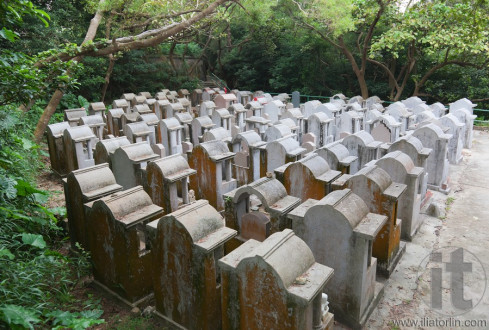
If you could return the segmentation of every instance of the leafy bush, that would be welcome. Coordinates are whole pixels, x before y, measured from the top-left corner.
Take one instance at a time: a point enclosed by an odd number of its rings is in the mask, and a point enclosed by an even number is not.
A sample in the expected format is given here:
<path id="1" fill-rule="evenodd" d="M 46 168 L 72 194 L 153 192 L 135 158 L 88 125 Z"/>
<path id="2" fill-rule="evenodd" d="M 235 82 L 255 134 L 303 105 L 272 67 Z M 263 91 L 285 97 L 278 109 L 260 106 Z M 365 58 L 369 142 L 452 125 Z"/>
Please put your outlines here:
<path id="1" fill-rule="evenodd" d="M 100 317 L 103 312 L 98 308 L 77 312 L 66 311 L 61 309 L 69 309 L 74 300 L 70 293 L 80 277 L 90 272 L 86 254 L 73 258 L 62 255 L 55 249 L 64 238 L 63 232 L 56 222 L 66 213 L 65 208 L 48 209 L 45 205 L 49 196 L 47 192 L 36 189 L 34 182 L 35 175 L 41 170 L 40 147 L 32 142 L 30 133 L 37 116 L 19 111 L 13 106 L 0 108 L 0 327 L 6 325 L 12 328 L 32 328 L 42 326 L 80 329 L 102 323 Z M 42 110 L 34 106 L 34 113 Z"/>

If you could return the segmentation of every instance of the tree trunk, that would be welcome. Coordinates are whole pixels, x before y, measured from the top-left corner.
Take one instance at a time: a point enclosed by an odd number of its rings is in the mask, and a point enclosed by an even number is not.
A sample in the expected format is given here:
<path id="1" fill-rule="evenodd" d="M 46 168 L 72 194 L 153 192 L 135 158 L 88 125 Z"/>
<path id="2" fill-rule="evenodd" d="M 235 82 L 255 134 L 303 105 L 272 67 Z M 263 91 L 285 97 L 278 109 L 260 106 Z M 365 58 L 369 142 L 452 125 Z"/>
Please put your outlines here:
<path id="1" fill-rule="evenodd" d="M 115 58 L 111 53 L 109 56 L 109 64 L 105 78 L 105 82 L 103 88 L 101 98 L 101 102 L 104 102 L 106 94 L 110 80 L 111 74 L 112 74 L 115 63 Z"/>
<path id="2" fill-rule="evenodd" d="M 55 112 L 58 105 L 63 96 L 63 92 L 59 90 L 56 90 L 40 118 L 37 124 L 36 128 L 34 132 L 35 141 L 38 145 L 41 142 L 44 132 L 49 122 L 51 117 Z"/>

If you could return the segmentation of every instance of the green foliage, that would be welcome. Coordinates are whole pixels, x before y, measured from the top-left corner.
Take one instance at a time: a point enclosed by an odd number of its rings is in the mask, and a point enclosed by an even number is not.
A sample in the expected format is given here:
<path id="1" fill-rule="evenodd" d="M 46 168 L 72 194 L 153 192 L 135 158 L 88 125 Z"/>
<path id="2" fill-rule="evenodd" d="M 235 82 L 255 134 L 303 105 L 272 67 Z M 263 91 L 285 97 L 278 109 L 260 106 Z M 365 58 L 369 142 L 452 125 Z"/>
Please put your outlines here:
<path id="1" fill-rule="evenodd" d="M 0 31 L 0 37 L 9 41 L 12 42 L 19 37 L 19 33 L 13 30 L 24 23 L 24 16 L 31 16 L 36 18 L 43 22 L 45 26 L 48 26 L 49 15 L 44 11 L 37 8 L 31 1 L 21 0 L 11 0 L 7 1 L 0 1 L 0 24 L 4 27 Z"/>
<path id="2" fill-rule="evenodd" d="M 48 193 L 35 188 L 34 178 L 41 169 L 40 164 L 39 148 L 31 139 L 30 128 L 34 126 L 36 118 L 30 114 L 21 112 L 13 106 L 0 107 L 0 285 L 0 327 L 19 328 L 50 327 L 58 329 L 65 328 L 83 329 L 104 322 L 100 318 L 102 312 L 98 306 L 90 306 L 83 311 L 70 312 L 75 299 L 69 294 L 79 277 L 87 274 L 90 268 L 87 256 L 84 252 L 73 258 L 65 256 L 54 249 L 63 239 L 63 234 L 57 223 L 60 215 L 67 213 L 64 208 L 47 209 L 43 204 L 47 201 Z M 35 106 L 35 111 L 43 111 Z"/>

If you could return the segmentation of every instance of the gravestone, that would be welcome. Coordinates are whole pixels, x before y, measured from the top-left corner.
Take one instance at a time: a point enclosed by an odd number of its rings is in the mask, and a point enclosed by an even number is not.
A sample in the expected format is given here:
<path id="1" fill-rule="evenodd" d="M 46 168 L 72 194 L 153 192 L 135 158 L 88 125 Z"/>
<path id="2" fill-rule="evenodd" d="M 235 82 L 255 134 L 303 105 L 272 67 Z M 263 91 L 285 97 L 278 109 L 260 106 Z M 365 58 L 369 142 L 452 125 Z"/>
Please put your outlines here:
<path id="1" fill-rule="evenodd" d="M 221 108 L 227 109 L 233 104 L 237 102 L 237 100 L 236 95 L 232 94 L 219 94 L 218 96 L 217 94 L 213 101 L 218 109 Z"/>
<path id="2" fill-rule="evenodd" d="M 112 109 L 108 110 L 107 115 L 107 119 L 108 133 L 113 135 L 117 137 L 123 135 L 122 129 L 123 129 L 122 121 L 122 117 L 125 113 L 123 109 L 121 108 L 114 108 L 116 109 Z"/>
<path id="3" fill-rule="evenodd" d="M 188 178 L 197 172 L 190 168 L 186 159 L 181 155 L 173 155 L 150 162 L 147 167 L 147 192 L 150 196 L 153 202 L 164 209 L 165 214 L 172 213 L 181 207 L 190 203 L 188 193 Z"/>
<path id="4" fill-rule="evenodd" d="M 275 125 L 268 127 L 265 132 L 265 141 L 268 142 L 274 141 L 285 137 L 289 137 L 292 136 L 292 132 L 289 127 L 289 126 L 282 124 L 275 124 Z"/>
<path id="5" fill-rule="evenodd" d="M 308 125 L 308 133 L 313 133 L 316 137 L 316 147 L 319 148 L 329 143 L 333 142 L 333 127 L 334 121 L 333 117 L 329 117 L 326 113 L 322 112 L 318 112 L 309 116 L 308 121 L 307 119 Z"/>
<path id="6" fill-rule="evenodd" d="M 52 124 L 47 126 L 47 142 L 49 150 L 51 169 L 58 175 L 62 177 L 66 176 L 70 172 L 70 168 L 68 166 L 68 162 L 64 144 L 64 131 L 70 127 L 68 122 L 64 121 L 59 123 Z"/>
<path id="7" fill-rule="evenodd" d="M 213 113 L 213 112 L 216 108 L 216 106 L 214 102 L 210 101 L 205 101 L 201 103 L 199 109 L 199 117 L 207 116 L 211 117 Z"/>
<path id="8" fill-rule="evenodd" d="M 77 249 L 76 243 L 79 243 L 81 247 L 87 251 L 90 251 L 87 232 L 93 228 L 87 226 L 88 218 L 89 214 L 86 214 L 84 204 L 94 201 L 122 190 L 122 186 L 117 184 L 114 176 L 107 163 L 73 171 L 69 174 L 64 184 L 64 190 L 69 231 L 70 240 L 72 249 Z"/>
<path id="9" fill-rule="evenodd" d="M 303 202 L 310 198 L 318 199 L 322 198 L 331 192 L 331 183 L 341 175 L 341 172 L 332 170 L 330 168 L 326 161 L 315 153 L 313 153 L 296 162 L 287 164 L 275 170 L 277 179 L 281 181 L 285 187 L 289 195 L 300 198 L 302 202 Z"/>
<path id="10" fill-rule="evenodd" d="M 292 222 L 292 228 L 298 237 L 305 241 L 312 251 L 316 261 L 334 269 L 335 275 L 328 283 L 323 291 L 327 293 L 336 318 L 343 323 L 351 327 L 359 329 L 364 325 L 383 294 L 384 285 L 376 281 L 376 268 L 377 260 L 372 257 L 372 245 L 373 241 L 387 220 L 386 216 L 370 213 L 368 208 L 361 198 L 353 193 L 348 189 L 332 192 L 319 201 L 310 199 L 289 213 L 288 217 Z"/>
<path id="11" fill-rule="evenodd" d="M 375 141 L 373 137 L 368 133 L 364 131 L 360 131 L 356 133 L 348 136 L 344 138 L 341 142 L 348 150 L 350 155 L 358 158 L 356 162 L 351 163 L 350 170 L 350 174 L 354 174 L 371 161 L 379 158 L 379 147 L 383 143 L 379 141 Z"/>
<path id="12" fill-rule="evenodd" d="M 421 203 L 424 197 L 420 189 L 420 182 L 423 178 L 424 170 L 422 167 L 416 167 L 410 157 L 406 154 L 400 151 L 392 151 L 374 163 L 376 165 L 386 171 L 394 182 L 404 183 L 407 187 L 405 193 L 401 195 L 398 201 L 398 217 L 402 219 L 401 228 L 401 237 L 402 239 L 411 241 L 422 223 L 424 218 L 419 215 Z"/>
<path id="13" fill-rule="evenodd" d="M 251 238 L 256 240 L 291 227 L 287 219 L 287 214 L 301 203 L 299 198 L 288 195 L 286 189 L 278 180 L 272 178 L 264 177 L 256 181 L 224 194 L 225 204 L 225 208 L 224 215 L 226 219 L 226 225 L 238 232 L 238 236 L 227 245 L 227 251 L 231 251 L 244 242 Z M 256 221 L 254 217 L 244 217 L 250 213 L 256 214 L 259 213 L 268 219 L 269 224 L 265 221 Z M 254 211 L 256 205 L 252 205 L 253 199 L 258 200 L 258 208 Z M 245 225 L 245 221 L 253 221 Z"/>
<path id="14" fill-rule="evenodd" d="M 237 184 L 236 180 L 232 175 L 232 163 L 235 153 L 231 152 L 225 142 L 219 140 L 215 140 L 201 143 L 193 148 L 192 152 L 188 156 L 189 166 L 197 171 L 197 175 L 190 178 L 190 188 L 195 191 L 197 199 L 206 199 L 214 207 L 219 211 L 224 209 L 224 201 L 222 195 L 236 188 Z"/>
<path id="15" fill-rule="evenodd" d="M 107 163 L 109 164 L 109 168 L 113 169 L 112 168 L 113 155 L 116 149 L 120 148 L 119 147 L 131 144 L 131 142 L 124 136 L 115 138 L 102 140 L 98 141 L 95 147 L 94 156 L 94 160 L 96 165 Z"/>
<path id="16" fill-rule="evenodd" d="M 214 124 L 209 116 L 202 116 L 204 117 L 199 117 L 195 118 L 192 120 L 190 129 L 191 133 L 191 141 L 194 147 L 203 142 L 203 137 L 205 133 L 206 132 L 215 127 L 215 124 Z"/>
<path id="17" fill-rule="evenodd" d="M 402 183 L 394 183 L 388 173 L 379 167 L 373 165 L 364 167 L 354 175 L 345 175 L 332 184 L 335 189 L 343 189 L 348 188 L 365 202 L 370 212 L 387 216 L 387 221 L 374 239 L 372 255 L 377 259 L 377 273 L 389 277 L 392 273 L 405 251 L 405 243 L 400 243 L 401 229 L 401 225 L 402 221 L 397 217 L 398 201 L 406 189 L 406 185 Z"/>
<path id="18" fill-rule="evenodd" d="M 277 168 L 287 163 L 296 161 L 300 159 L 302 154 L 306 153 L 306 149 L 302 148 L 299 144 L 294 138 L 290 137 L 287 137 L 280 139 L 267 143 L 265 150 L 266 150 L 266 159 L 264 168 L 268 172 L 273 172 Z"/>
<path id="19" fill-rule="evenodd" d="M 160 140 L 166 151 L 167 155 L 182 154 L 182 131 L 183 127 L 176 118 L 172 117 L 170 118 L 161 120 L 159 125 L 160 129 Z"/>
<path id="20" fill-rule="evenodd" d="M 63 131 L 63 139 L 66 158 L 67 170 L 70 172 L 77 169 L 81 169 L 92 166 L 94 165 L 93 152 L 93 148 L 97 140 L 96 136 L 93 133 L 89 126 L 83 125 L 85 126 L 76 126 L 68 128 Z"/>
<path id="21" fill-rule="evenodd" d="M 358 161 L 358 157 L 354 156 L 350 156 L 348 149 L 343 145 L 339 143 L 334 143 L 318 149 L 314 152 L 325 160 L 329 164 L 330 169 L 334 170 L 339 171 L 344 174 L 350 174 L 350 168 L 353 163 Z"/>
<path id="22" fill-rule="evenodd" d="M 104 137 L 104 129 L 106 125 L 102 116 L 98 115 L 91 115 L 89 116 L 81 117 L 79 121 L 79 125 L 81 126 L 85 125 L 89 126 L 93 133 L 98 139 L 98 140 L 102 140 Z"/>
<path id="23" fill-rule="evenodd" d="M 89 104 L 89 108 L 88 109 L 89 115 L 98 115 L 104 118 L 105 121 L 105 116 L 106 108 L 104 103 L 102 102 L 95 102 Z"/>
<path id="24" fill-rule="evenodd" d="M 234 173 L 239 186 L 258 180 L 260 177 L 260 147 L 264 147 L 265 143 L 257 133 L 253 131 L 247 131 L 236 134 L 232 142 L 232 151 L 237 154 L 234 159 Z"/>
<path id="25" fill-rule="evenodd" d="M 334 325 L 333 315 L 327 311 L 327 297 L 323 299 L 323 291 L 325 286 L 332 278 L 333 270 L 316 262 L 309 247 L 290 230 L 285 230 L 274 234 L 261 243 L 255 240 L 249 240 L 237 249 L 219 260 L 222 280 L 222 329 L 228 330 L 235 329 L 302 329 L 306 330 L 319 329 L 332 329 Z M 287 260 L 288 267 L 283 267 L 283 261 Z"/>
<path id="26" fill-rule="evenodd" d="M 449 139 L 447 156 L 448 160 L 451 164 L 459 164 L 463 160 L 462 151 L 464 145 L 463 140 L 465 129 L 465 123 L 461 123 L 456 116 L 450 113 L 439 119 L 441 124 L 448 129 L 447 133 L 452 135 L 450 141 Z"/>
<path id="27" fill-rule="evenodd" d="M 152 252 L 147 245 L 145 229 L 146 224 L 162 216 L 162 208 L 153 204 L 150 198 L 144 191 L 142 187 L 138 186 L 131 189 L 116 193 L 98 200 L 94 202 L 91 210 L 87 228 L 90 228 L 88 236 L 94 277 L 97 282 L 120 298 L 135 306 L 148 299 L 153 291 L 152 271 L 153 265 Z"/>
<path id="28" fill-rule="evenodd" d="M 427 159 L 428 187 L 428 188 L 446 193 L 448 193 L 450 189 L 448 185 L 448 170 L 449 168 L 447 156 L 448 149 L 448 145 L 451 135 L 444 133 L 441 128 L 433 124 L 429 124 L 416 129 L 412 134 L 413 136 L 419 139 L 423 146 L 432 150 Z"/>
<path id="29" fill-rule="evenodd" d="M 230 131 L 227 130 L 222 127 L 217 127 L 219 128 L 214 128 L 204 133 L 203 140 L 203 142 L 206 142 L 215 140 L 219 140 L 224 142 L 229 145 L 231 143 L 232 137 Z"/>
<path id="30" fill-rule="evenodd" d="M 146 169 L 148 162 L 159 158 L 158 154 L 155 154 L 150 146 L 147 142 L 141 142 L 133 144 L 121 146 L 115 150 L 112 160 L 112 170 L 118 184 L 122 185 L 125 190 L 141 185 L 146 187 Z"/>
<path id="31" fill-rule="evenodd" d="M 389 147 L 388 152 L 400 151 L 408 155 L 413 162 L 416 167 L 420 167 L 424 169 L 424 171 L 419 181 L 419 191 L 422 197 L 422 203 L 427 193 L 427 188 L 429 172 L 428 165 L 427 161 L 429 156 L 432 153 L 432 149 L 426 148 L 423 145 L 420 140 L 411 134 L 401 138 L 395 142 Z"/>
<path id="32" fill-rule="evenodd" d="M 85 108 L 76 108 L 74 109 L 68 109 L 64 110 L 64 120 L 68 122 L 71 127 L 75 127 L 79 125 L 79 121 L 81 117 L 83 117 L 87 116 L 87 112 L 86 112 Z"/>
<path id="33" fill-rule="evenodd" d="M 217 211 L 204 200 L 200 200 L 148 224 L 147 228 L 151 236 L 151 243 L 153 258 L 153 277 L 156 307 L 157 314 L 182 329 L 221 329 L 221 278 L 217 260 L 224 256 L 224 243 L 236 235 L 235 231 L 225 226 L 224 220 Z"/>
<path id="34" fill-rule="evenodd" d="M 296 91 L 292 92 L 292 103 L 294 108 L 299 108 L 300 106 L 300 92 Z"/>
<path id="35" fill-rule="evenodd" d="M 130 105 L 128 101 L 124 99 L 117 99 L 119 100 L 114 100 L 112 104 L 112 109 L 116 109 L 120 108 L 123 109 L 124 113 L 129 113 L 131 112 L 130 108 L 131 109 Z"/>
<path id="36" fill-rule="evenodd" d="M 124 134 L 131 143 L 147 142 L 150 145 L 156 144 L 155 143 L 154 129 L 152 129 L 144 122 L 136 122 L 130 123 L 125 125 L 123 130 Z"/>

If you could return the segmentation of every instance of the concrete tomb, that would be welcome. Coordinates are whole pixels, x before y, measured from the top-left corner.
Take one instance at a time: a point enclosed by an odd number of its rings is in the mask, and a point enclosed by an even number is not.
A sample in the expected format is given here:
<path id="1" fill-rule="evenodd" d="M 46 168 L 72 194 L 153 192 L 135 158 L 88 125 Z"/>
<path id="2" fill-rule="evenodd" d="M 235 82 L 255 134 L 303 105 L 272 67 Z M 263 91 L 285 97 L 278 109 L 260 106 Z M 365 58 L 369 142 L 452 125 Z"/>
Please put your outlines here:
<path id="1" fill-rule="evenodd" d="M 49 150 L 51 168 L 57 175 L 61 176 L 65 176 L 70 172 L 70 168 L 68 167 L 67 156 L 65 152 L 64 139 L 64 131 L 70 127 L 69 123 L 66 121 L 58 123 L 52 124 L 47 126 L 47 142 Z"/>
<path id="2" fill-rule="evenodd" d="M 317 263 L 309 247 L 288 228 L 281 232 L 277 232 L 261 243 L 256 240 L 251 239 L 229 254 L 219 260 L 222 282 L 222 329 L 226 330 L 237 329 L 294 329 L 298 330 L 327 329 L 334 329 L 334 319 L 332 314 L 328 312 L 327 295 L 323 294 L 325 286 L 331 279 L 333 275 L 333 269 Z"/>
<path id="3" fill-rule="evenodd" d="M 368 133 L 364 131 L 360 131 L 342 139 L 341 142 L 348 150 L 351 156 L 358 157 L 358 161 L 351 163 L 350 170 L 350 174 L 354 174 L 371 161 L 379 158 L 379 147 L 383 143 L 379 141 L 375 141 L 373 137 Z"/>
<path id="4" fill-rule="evenodd" d="M 224 243 L 236 235 L 235 231 L 225 226 L 224 218 L 205 200 L 199 200 L 148 224 L 147 228 L 150 239 L 153 258 L 153 282 L 157 314 L 173 324 L 172 328 L 187 329 L 221 329 L 221 276 L 218 266 L 218 260 L 224 256 Z"/>
<path id="5" fill-rule="evenodd" d="M 177 100 L 182 106 L 187 113 L 191 113 L 191 102 L 186 98 L 178 98 Z"/>
<path id="6" fill-rule="evenodd" d="M 252 130 L 256 132 L 260 135 L 262 139 L 265 139 L 265 132 L 271 122 L 269 119 L 266 119 L 260 116 L 252 116 L 248 117 L 248 115 L 246 119 L 245 118 L 246 124 L 246 129 L 247 131 Z"/>
<path id="7" fill-rule="evenodd" d="M 398 102 L 393 103 L 388 106 L 385 113 L 394 117 L 397 121 L 401 123 L 401 134 L 404 134 L 406 130 L 408 130 L 411 124 L 412 119 L 412 114 L 407 108 L 404 104 L 398 101 Z"/>
<path id="8" fill-rule="evenodd" d="M 146 123 L 141 121 L 142 122 L 138 122 L 130 123 L 125 125 L 123 130 L 124 134 L 131 143 L 135 143 L 144 142 L 148 143 L 150 145 L 155 144 L 155 134 L 154 129 L 150 128 Z"/>
<path id="9" fill-rule="evenodd" d="M 422 201 L 425 197 L 427 192 L 428 176 L 429 176 L 427 160 L 433 149 L 425 148 L 420 140 L 411 134 L 401 138 L 397 141 L 390 145 L 388 152 L 400 151 L 408 155 L 413 162 L 415 167 L 420 167 L 424 169 L 424 171 L 419 181 L 419 192 L 422 197 Z"/>
<path id="10" fill-rule="evenodd" d="M 79 125 L 79 121 L 81 117 L 83 117 L 87 116 L 87 112 L 86 112 L 85 108 L 76 108 L 74 109 L 68 109 L 64 110 L 64 120 L 68 122 L 71 127 L 74 127 Z"/>
<path id="11" fill-rule="evenodd" d="M 232 151 L 236 154 L 234 160 L 234 174 L 239 186 L 258 180 L 260 177 L 260 147 L 264 147 L 265 143 L 257 133 L 253 131 L 245 131 L 237 134 L 232 141 Z"/>
<path id="12" fill-rule="evenodd" d="M 285 105 L 282 101 L 278 100 L 274 100 L 264 105 L 264 110 L 263 108 L 264 114 L 268 114 L 268 119 L 270 119 L 273 124 L 277 123 L 279 119 L 281 119 L 282 114 L 285 112 Z"/>
<path id="13" fill-rule="evenodd" d="M 478 104 L 473 104 L 470 100 L 466 98 L 463 98 L 449 104 L 449 112 L 452 113 L 459 109 L 465 109 L 469 111 L 471 115 L 472 113 L 473 115 L 473 107 L 474 109 L 477 105 Z"/>
<path id="14" fill-rule="evenodd" d="M 139 115 L 138 120 L 144 122 L 150 129 L 153 133 L 150 136 L 150 144 L 153 145 L 160 142 L 159 140 L 159 136 L 158 125 L 160 120 L 157 118 L 156 114 L 151 112 L 152 113 L 148 113 Z"/>
<path id="15" fill-rule="evenodd" d="M 308 126 L 308 133 L 313 133 L 317 137 L 316 142 L 316 147 L 318 148 L 330 143 L 333 142 L 334 126 L 334 121 L 333 117 L 329 117 L 326 113 L 322 112 L 316 112 L 318 113 L 311 114 L 307 120 Z"/>
<path id="16" fill-rule="evenodd" d="M 290 130 L 289 126 L 282 124 L 277 124 L 270 126 L 266 129 L 265 134 L 265 141 L 268 142 L 274 141 L 282 138 L 291 136 L 293 135 L 291 130 Z"/>
<path id="17" fill-rule="evenodd" d="M 403 183 L 394 183 L 388 173 L 379 167 L 374 165 L 364 167 L 360 171 L 353 175 L 344 175 L 332 184 L 335 189 L 343 189 L 348 188 L 365 202 L 370 212 L 387 216 L 387 221 L 374 239 L 372 255 L 378 260 L 377 273 L 389 277 L 392 273 L 405 251 L 405 243 L 400 243 L 402 220 L 397 218 L 398 201 L 408 186 Z"/>
<path id="18" fill-rule="evenodd" d="M 243 106 L 246 106 L 250 101 L 251 103 L 253 94 L 249 91 L 239 91 L 236 96 L 237 96 L 237 102 L 243 104 Z"/>
<path id="19" fill-rule="evenodd" d="M 265 163 L 266 165 L 262 167 L 267 172 L 272 172 L 277 168 L 285 164 L 290 162 L 294 162 L 300 159 L 302 155 L 306 152 L 306 149 L 302 148 L 296 140 L 292 137 L 286 137 L 267 143 L 265 150 L 266 150 L 266 159 Z"/>
<path id="20" fill-rule="evenodd" d="M 308 119 L 310 115 L 319 111 L 317 108 L 321 105 L 321 102 L 317 100 L 313 100 L 307 102 L 302 105 L 301 106 L 301 110 L 303 114 L 305 119 Z"/>
<path id="21" fill-rule="evenodd" d="M 197 106 L 202 102 L 202 90 L 200 89 L 194 89 L 191 95 L 191 100 L 192 106 L 196 107 Z"/>
<path id="22" fill-rule="evenodd" d="M 331 170 L 339 171 L 344 174 L 350 174 L 350 168 L 353 164 L 354 168 L 359 166 L 353 163 L 358 161 L 358 156 L 350 156 L 348 149 L 342 144 L 338 143 L 334 143 L 315 150 L 316 155 L 317 154 L 327 162 Z"/>
<path id="23" fill-rule="evenodd" d="M 203 142 L 203 137 L 205 133 L 206 132 L 215 127 L 215 124 L 214 124 L 209 116 L 205 116 L 201 117 L 198 117 L 193 119 L 191 123 L 190 129 L 191 137 L 191 141 L 194 147 Z"/>
<path id="24" fill-rule="evenodd" d="M 449 140 L 447 156 L 448 160 L 451 164 L 459 164 L 463 158 L 462 154 L 463 144 L 463 139 L 466 126 L 465 123 L 460 122 L 457 117 L 450 113 L 438 119 L 443 126 L 448 128 L 447 133 L 452 135 L 451 139 Z"/>
<path id="25" fill-rule="evenodd" d="M 95 146 L 94 157 L 95 164 L 97 165 L 105 163 L 108 163 L 110 168 L 112 169 L 112 165 L 113 157 L 115 150 L 122 146 L 132 144 L 125 136 L 116 137 L 116 138 L 101 140 L 97 142 Z"/>
<path id="26" fill-rule="evenodd" d="M 182 154 L 182 133 L 183 127 L 176 118 L 172 117 L 170 118 L 161 120 L 159 125 L 160 129 L 160 140 L 165 148 L 167 155 Z"/>
<path id="27" fill-rule="evenodd" d="M 121 99 L 123 99 L 127 101 L 129 103 L 131 108 L 135 106 L 136 104 L 135 100 L 136 94 L 132 93 L 123 93 L 121 97 Z"/>
<path id="28" fill-rule="evenodd" d="M 424 198 L 420 189 L 420 181 L 423 179 L 424 171 L 423 167 L 416 167 L 410 157 L 406 154 L 400 151 L 394 151 L 387 154 L 380 159 L 373 162 L 374 164 L 388 173 L 394 182 L 402 183 L 406 185 L 406 191 L 398 199 L 397 211 L 398 217 L 402 220 L 401 225 L 401 237 L 402 239 L 411 241 L 422 223 L 423 217 L 419 216 L 421 204 Z"/>
<path id="29" fill-rule="evenodd" d="M 246 117 L 253 117 L 251 116 L 261 117 L 263 114 L 263 106 L 260 102 L 256 101 L 250 101 L 245 105 L 245 109 L 247 109 L 247 113 Z"/>
<path id="30" fill-rule="evenodd" d="M 153 202 L 164 209 L 165 214 L 172 213 L 181 207 L 190 203 L 188 191 L 189 177 L 197 172 L 190 168 L 186 159 L 181 155 L 173 155 L 150 162 L 147 167 L 147 191 Z"/>
<path id="31" fill-rule="evenodd" d="M 143 187 L 139 186 L 131 189 L 116 193 L 98 200 L 93 203 L 87 225 L 91 258 L 93 265 L 93 272 L 95 280 L 124 300 L 135 305 L 147 299 L 153 291 L 152 268 L 154 268 L 151 249 L 147 245 L 145 224 L 162 217 L 162 208 L 153 204 L 149 196 L 144 192 Z"/>
<path id="32" fill-rule="evenodd" d="M 214 100 L 213 100 L 216 106 L 216 108 L 223 108 L 227 109 L 233 104 L 237 102 L 237 98 L 236 95 L 232 94 L 220 94 L 215 96 Z"/>
<path id="33" fill-rule="evenodd" d="M 189 91 L 186 89 L 179 89 L 178 91 L 178 95 L 180 98 L 184 98 L 189 99 L 190 95 Z"/>
<path id="34" fill-rule="evenodd" d="M 214 102 L 212 101 L 205 101 L 201 103 L 199 109 L 199 117 L 206 116 L 212 116 L 213 112 L 216 108 L 216 106 Z"/>
<path id="35" fill-rule="evenodd" d="M 70 240 L 72 249 L 77 249 L 76 243 L 79 243 L 81 247 L 87 251 L 90 251 L 88 241 L 88 235 L 87 231 L 91 230 L 91 227 L 87 227 L 88 217 L 84 204 L 112 194 L 122 190 L 122 186 L 117 184 L 114 176 L 107 163 L 73 171 L 69 174 L 64 182 L 64 188 Z"/>
<path id="36" fill-rule="evenodd" d="M 420 140 L 423 146 L 432 150 L 427 159 L 428 187 L 428 188 L 448 193 L 450 189 L 448 185 L 448 172 L 449 166 L 447 157 L 448 145 L 451 135 L 444 133 L 441 128 L 433 124 L 429 124 L 416 129 L 412 134 L 415 137 Z"/>
<path id="37" fill-rule="evenodd" d="M 90 103 L 89 106 L 88 111 L 89 115 L 98 115 L 104 118 L 105 121 L 105 116 L 106 108 L 104 103 L 102 102 L 93 102 L 95 103 Z"/>
<path id="38" fill-rule="evenodd" d="M 287 218 L 287 214 L 302 202 L 299 198 L 288 195 L 286 189 L 278 180 L 272 178 L 264 177 L 249 184 L 242 186 L 237 189 L 224 194 L 225 202 L 225 210 L 224 215 L 226 219 L 226 225 L 238 232 L 238 236 L 226 246 L 228 251 L 232 250 L 249 239 L 253 239 L 261 241 L 265 240 L 269 235 L 287 228 L 291 228 Z"/>
<path id="39" fill-rule="evenodd" d="M 190 187 L 195 193 L 197 199 L 206 199 L 214 207 L 219 211 L 224 209 L 224 204 L 223 195 L 237 187 L 237 181 L 232 175 L 232 163 L 235 153 L 229 151 L 228 147 L 225 142 L 219 140 L 215 140 L 202 143 L 194 147 L 191 153 L 188 157 L 190 167 L 196 170 L 198 174 L 190 178 Z"/>
<path id="40" fill-rule="evenodd" d="M 213 111 L 211 117 L 212 121 L 215 125 L 216 128 L 221 127 L 230 132 L 231 132 L 232 120 L 232 116 L 227 109 L 221 108 L 222 109 L 217 109 Z"/>
<path id="41" fill-rule="evenodd" d="M 90 127 L 94 135 L 101 141 L 104 137 L 104 129 L 106 125 L 102 116 L 98 115 L 91 115 L 89 116 L 81 117 L 79 121 L 79 125 L 81 126 L 86 125 Z"/>
<path id="42" fill-rule="evenodd" d="M 473 133 L 474 120 L 475 120 L 477 116 L 470 113 L 470 111 L 464 108 L 460 109 L 458 109 L 452 112 L 451 112 L 461 123 L 465 123 L 465 125 L 464 130 L 462 134 L 463 146 L 470 149 L 472 147 Z"/>
<path id="43" fill-rule="evenodd" d="M 232 119 L 232 124 L 238 126 L 240 132 L 244 132 L 246 124 L 245 121 L 247 113 L 247 111 L 242 103 L 236 103 L 231 105 L 228 109 L 229 113 L 233 116 Z"/>
<path id="44" fill-rule="evenodd" d="M 117 99 L 119 100 L 114 100 L 112 104 L 112 109 L 115 109 L 120 108 L 124 110 L 124 113 L 129 113 L 131 112 L 130 108 L 131 109 L 130 105 L 128 101 L 124 99 Z"/>
<path id="45" fill-rule="evenodd" d="M 116 179 L 117 183 L 123 186 L 124 190 L 140 185 L 146 187 L 146 169 L 148 162 L 158 159 L 158 155 L 154 153 L 150 145 L 146 142 L 142 142 L 133 144 L 121 146 L 115 151 L 112 160 L 112 170 Z"/>
<path id="46" fill-rule="evenodd" d="M 331 170 L 327 162 L 321 157 L 315 153 L 311 153 L 305 157 L 293 163 L 289 163 L 275 169 L 276 178 L 284 185 L 289 195 L 300 198 L 303 202 L 310 198 L 318 199 L 322 198 L 332 191 L 331 187 L 331 183 L 343 174 L 339 171 Z"/>
<path id="47" fill-rule="evenodd" d="M 343 112 L 340 116 L 340 121 L 338 126 L 336 129 L 336 133 L 335 140 L 340 139 L 350 134 L 355 134 L 363 129 L 363 122 L 364 118 L 361 114 L 353 110 Z"/>
<path id="48" fill-rule="evenodd" d="M 417 106 L 426 104 L 425 103 L 425 101 L 416 96 L 413 96 L 401 101 L 401 103 L 405 105 L 409 110 L 413 111 Z"/>
<path id="49" fill-rule="evenodd" d="M 183 127 L 182 132 L 182 140 L 189 142 L 191 141 L 191 125 L 193 118 L 191 114 L 187 112 L 181 112 L 175 114 L 175 117 Z"/>
<path id="50" fill-rule="evenodd" d="M 371 129 L 370 133 L 375 140 L 388 143 L 392 143 L 398 140 L 400 136 L 401 123 L 395 120 L 395 118 L 389 115 L 381 115 L 377 124 Z"/>
<path id="51" fill-rule="evenodd" d="M 224 142 L 229 145 L 230 144 L 232 139 L 231 132 L 227 130 L 222 127 L 217 127 L 219 128 L 214 128 L 204 133 L 203 140 L 205 142 L 211 141 L 214 140 L 220 140 Z"/>
<path id="52" fill-rule="evenodd" d="M 74 170 L 89 167 L 94 165 L 93 153 L 93 149 L 97 140 L 96 136 L 93 133 L 89 126 L 86 125 L 82 126 L 76 126 L 68 128 L 63 131 L 63 135 L 64 147 L 66 158 L 67 170 L 70 172 Z"/>
<path id="53" fill-rule="evenodd" d="M 121 108 L 114 108 L 116 109 L 112 109 L 108 110 L 107 115 L 107 121 L 108 133 L 113 135 L 117 137 L 123 135 L 123 132 L 122 117 L 125 113 L 123 109 Z"/>
<path id="54" fill-rule="evenodd" d="M 292 228 L 298 237 L 304 240 L 312 251 L 316 261 L 334 269 L 335 275 L 328 283 L 323 291 L 328 294 L 332 311 L 339 320 L 349 326 L 358 329 L 364 325 L 383 293 L 384 285 L 376 281 L 377 260 L 372 255 L 372 247 L 373 241 L 388 219 L 386 216 L 370 213 L 368 207 L 363 200 L 348 189 L 332 192 L 319 201 L 310 199 L 289 213 L 288 217 L 292 222 Z"/>
<path id="55" fill-rule="evenodd" d="M 432 111 L 436 118 L 439 118 L 445 115 L 445 114 L 448 109 L 440 102 L 435 102 L 437 103 L 432 104 L 429 106 L 431 111 Z"/>
<path id="56" fill-rule="evenodd" d="M 171 104 L 168 100 L 164 99 L 166 100 L 159 100 L 153 104 L 153 111 L 160 120 L 163 119 L 167 118 L 166 109 L 166 107 L 170 105 Z"/>

